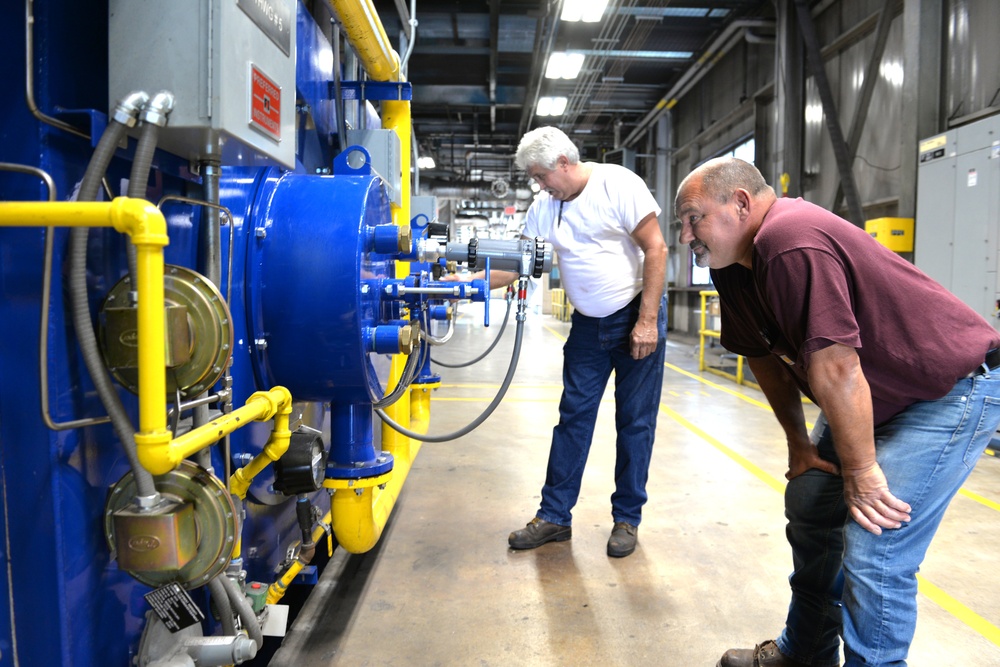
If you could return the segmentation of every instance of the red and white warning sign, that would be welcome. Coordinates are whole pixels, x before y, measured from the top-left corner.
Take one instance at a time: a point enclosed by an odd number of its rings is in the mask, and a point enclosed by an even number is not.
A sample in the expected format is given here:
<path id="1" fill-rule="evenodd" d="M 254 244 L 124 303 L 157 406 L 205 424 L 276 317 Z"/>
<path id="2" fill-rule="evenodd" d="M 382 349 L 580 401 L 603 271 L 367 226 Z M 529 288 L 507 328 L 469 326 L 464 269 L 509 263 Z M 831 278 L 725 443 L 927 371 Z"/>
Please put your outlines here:
<path id="1" fill-rule="evenodd" d="M 281 88 L 255 65 L 250 64 L 250 125 L 276 141 L 281 142 Z"/>

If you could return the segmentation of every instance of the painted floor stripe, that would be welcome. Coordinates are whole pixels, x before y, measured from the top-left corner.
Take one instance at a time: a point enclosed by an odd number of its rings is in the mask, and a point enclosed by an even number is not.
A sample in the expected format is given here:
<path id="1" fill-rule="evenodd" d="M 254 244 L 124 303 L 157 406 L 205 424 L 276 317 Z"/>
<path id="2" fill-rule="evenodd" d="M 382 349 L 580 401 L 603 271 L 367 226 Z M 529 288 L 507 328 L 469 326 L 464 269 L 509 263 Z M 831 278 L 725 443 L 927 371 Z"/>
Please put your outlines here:
<path id="1" fill-rule="evenodd" d="M 990 622 L 925 578 L 917 574 L 918 590 L 934 603 L 995 645 L 1000 646 L 1000 628 Z M 660 403 L 660 410 L 686 428 L 706 441 L 773 489 L 783 494 L 785 483 L 762 469 L 695 425 L 675 411 Z M 978 499 L 975 494 L 960 489 L 960 494 Z M 1000 505 L 983 498 L 979 502 L 985 501 L 1000 510 Z"/>

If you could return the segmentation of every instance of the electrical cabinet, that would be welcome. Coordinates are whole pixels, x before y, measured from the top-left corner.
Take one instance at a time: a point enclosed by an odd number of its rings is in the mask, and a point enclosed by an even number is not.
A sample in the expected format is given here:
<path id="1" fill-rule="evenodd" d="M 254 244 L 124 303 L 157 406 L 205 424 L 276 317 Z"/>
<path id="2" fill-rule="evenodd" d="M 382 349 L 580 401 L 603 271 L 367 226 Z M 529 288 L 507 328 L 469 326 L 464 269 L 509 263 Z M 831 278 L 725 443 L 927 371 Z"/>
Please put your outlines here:
<path id="1" fill-rule="evenodd" d="M 951 291 L 998 328 L 997 306 L 1000 293 L 998 266 L 1000 227 L 1000 115 L 995 115 L 920 141 L 919 148 L 918 189 L 915 234 L 914 262 L 919 268 Z"/>
<path id="2" fill-rule="evenodd" d="M 145 0 L 112 0 L 109 7 L 109 108 L 133 91 L 144 91 L 151 95 L 163 89 L 172 93 L 177 101 L 166 126 L 160 133 L 159 146 L 189 160 L 220 159 L 227 164 L 248 165 L 279 164 L 291 169 L 295 167 L 296 146 L 295 125 L 296 10 L 294 0 L 180 0 L 164 3 Z"/>

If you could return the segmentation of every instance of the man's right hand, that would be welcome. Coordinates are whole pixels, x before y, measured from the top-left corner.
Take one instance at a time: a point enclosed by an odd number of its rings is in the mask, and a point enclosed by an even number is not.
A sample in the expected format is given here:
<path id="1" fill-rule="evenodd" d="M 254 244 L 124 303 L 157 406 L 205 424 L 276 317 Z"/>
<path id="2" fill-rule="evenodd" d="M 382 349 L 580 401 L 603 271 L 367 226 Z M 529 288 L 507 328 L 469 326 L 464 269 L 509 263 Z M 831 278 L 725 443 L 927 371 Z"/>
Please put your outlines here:
<path id="1" fill-rule="evenodd" d="M 839 476 L 840 472 L 836 465 L 820 457 L 816 446 L 811 441 L 807 440 L 803 443 L 788 443 L 788 470 L 785 475 L 788 481 L 811 469 L 816 469 Z"/>

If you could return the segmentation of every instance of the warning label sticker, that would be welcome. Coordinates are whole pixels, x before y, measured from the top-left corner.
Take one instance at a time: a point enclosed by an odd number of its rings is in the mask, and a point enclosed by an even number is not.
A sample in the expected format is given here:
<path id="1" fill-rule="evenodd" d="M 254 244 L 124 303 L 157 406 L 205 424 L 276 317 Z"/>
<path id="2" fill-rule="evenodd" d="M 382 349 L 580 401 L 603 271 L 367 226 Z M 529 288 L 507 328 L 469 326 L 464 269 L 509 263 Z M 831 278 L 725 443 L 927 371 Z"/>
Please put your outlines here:
<path id="1" fill-rule="evenodd" d="M 250 64 L 250 115 L 249 124 L 255 129 L 278 142 L 281 140 L 281 88 L 255 65 Z"/>
<path id="2" fill-rule="evenodd" d="M 151 591 L 144 596 L 154 611 L 170 632 L 175 632 L 199 622 L 205 618 L 201 610 L 194 602 L 188 593 L 178 583 L 172 583 Z"/>

